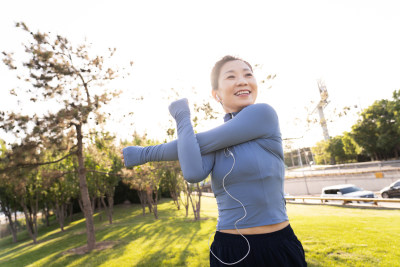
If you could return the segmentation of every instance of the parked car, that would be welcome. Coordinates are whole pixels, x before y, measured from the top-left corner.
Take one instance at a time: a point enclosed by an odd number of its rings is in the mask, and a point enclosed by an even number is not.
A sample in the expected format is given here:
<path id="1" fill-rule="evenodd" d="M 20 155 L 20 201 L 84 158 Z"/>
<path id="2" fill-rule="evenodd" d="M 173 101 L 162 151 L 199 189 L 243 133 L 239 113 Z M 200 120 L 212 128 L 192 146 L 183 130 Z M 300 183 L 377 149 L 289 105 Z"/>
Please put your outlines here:
<path id="1" fill-rule="evenodd" d="M 325 187 L 322 190 L 321 197 L 333 197 L 344 198 L 342 197 L 351 198 L 375 198 L 375 196 L 373 192 L 364 190 L 363 189 L 352 184 L 340 184 L 342 185 L 337 185 Z"/>
<path id="2" fill-rule="evenodd" d="M 383 188 L 380 192 L 382 198 L 400 198 L 400 180 L 398 180 L 396 181 L 387 187 Z"/>

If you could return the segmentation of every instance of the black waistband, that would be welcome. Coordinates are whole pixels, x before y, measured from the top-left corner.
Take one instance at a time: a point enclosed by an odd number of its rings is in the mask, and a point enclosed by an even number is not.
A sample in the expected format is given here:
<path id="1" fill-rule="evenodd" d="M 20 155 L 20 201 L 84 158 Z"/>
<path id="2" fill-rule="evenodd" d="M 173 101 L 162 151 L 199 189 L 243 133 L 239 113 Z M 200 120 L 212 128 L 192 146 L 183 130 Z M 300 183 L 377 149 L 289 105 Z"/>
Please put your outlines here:
<path id="1" fill-rule="evenodd" d="M 274 232 L 262 234 L 257 234 L 243 235 L 250 241 L 272 241 L 278 239 L 280 239 L 286 237 L 286 238 L 294 236 L 294 234 L 293 230 L 290 225 L 289 225 L 284 228 L 280 230 Z M 218 242 L 219 241 L 230 241 L 234 242 L 239 240 L 243 240 L 243 238 L 241 235 L 237 234 L 224 233 L 217 230 L 214 237 L 214 241 Z"/>

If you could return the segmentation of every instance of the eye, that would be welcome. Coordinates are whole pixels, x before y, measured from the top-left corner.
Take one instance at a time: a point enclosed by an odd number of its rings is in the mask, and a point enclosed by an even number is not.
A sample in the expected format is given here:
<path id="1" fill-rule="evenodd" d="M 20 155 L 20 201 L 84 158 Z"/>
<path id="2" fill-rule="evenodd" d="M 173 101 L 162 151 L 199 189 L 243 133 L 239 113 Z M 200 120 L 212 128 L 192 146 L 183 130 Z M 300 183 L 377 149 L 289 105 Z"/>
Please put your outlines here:
<path id="1" fill-rule="evenodd" d="M 252 73 L 248 73 L 244 75 L 247 77 L 252 77 L 254 75 Z"/>
<path id="2" fill-rule="evenodd" d="M 229 79 L 234 79 L 236 77 L 234 75 L 230 75 L 225 78 Z"/>

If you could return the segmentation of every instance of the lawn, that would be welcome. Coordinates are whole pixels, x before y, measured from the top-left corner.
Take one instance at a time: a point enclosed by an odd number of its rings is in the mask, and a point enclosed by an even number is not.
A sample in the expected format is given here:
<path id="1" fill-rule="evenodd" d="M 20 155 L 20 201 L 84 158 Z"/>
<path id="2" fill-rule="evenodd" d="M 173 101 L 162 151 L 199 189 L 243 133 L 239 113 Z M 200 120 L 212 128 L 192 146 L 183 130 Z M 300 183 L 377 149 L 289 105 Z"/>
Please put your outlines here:
<path id="1" fill-rule="evenodd" d="M 105 219 L 101 222 L 96 215 L 96 241 L 115 241 L 114 247 L 100 251 L 96 251 L 83 255 L 63 254 L 67 250 L 84 245 L 86 241 L 84 220 L 79 219 L 68 225 L 62 233 L 55 224 L 40 229 L 38 245 L 33 245 L 25 232 L 19 233 L 17 244 L 13 244 L 10 237 L 0 239 L 0 266 L 144 266 L 208 266 L 209 255 L 207 241 L 215 228 L 217 217 L 215 199 L 204 197 L 202 204 L 202 221 L 193 221 L 191 213 L 187 219 L 183 210 L 177 211 L 170 199 L 163 199 L 159 206 L 159 220 L 155 220 L 151 213 L 142 217 L 140 205 L 119 205 L 115 207 L 114 224 L 109 226 Z M 288 204 L 287 208 L 292 226 L 305 249 L 307 263 L 312 266 L 400 266 L 400 210 L 380 210 L 312 205 Z"/>

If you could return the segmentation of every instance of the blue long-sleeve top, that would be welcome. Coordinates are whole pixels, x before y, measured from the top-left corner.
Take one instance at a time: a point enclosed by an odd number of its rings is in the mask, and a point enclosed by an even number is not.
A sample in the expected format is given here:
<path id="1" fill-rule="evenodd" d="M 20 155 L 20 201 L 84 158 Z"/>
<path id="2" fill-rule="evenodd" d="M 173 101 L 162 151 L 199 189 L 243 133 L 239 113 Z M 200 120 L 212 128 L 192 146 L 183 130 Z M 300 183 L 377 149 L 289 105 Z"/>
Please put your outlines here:
<path id="1" fill-rule="evenodd" d="M 186 99 L 181 99 L 172 103 L 169 108 L 171 115 L 175 118 L 177 125 L 178 140 L 159 145 L 144 147 L 134 146 L 126 147 L 123 151 L 125 163 L 127 167 L 139 165 L 152 161 L 160 161 L 179 160 L 184 177 L 188 182 L 193 183 L 203 181 L 211 172 L 211 186 L 217 201 L 219 215 L 218 219 L 217 230 L 235 228 L 235 222 L 245 214 L 241 205 L 227 194 L 223 187 L 223 177 L 233 168 L 225 180 L 225 187 L 228 192 L 243 203 L 248 215 L 236 225 L 239 229 L 278 223 L 288 220 L 286 212 L 284 196 L 284 168 L 282 142 L 277 114 L 272 107 L 266 104 L 256 104 L 250 105 L 237 112 L 226 114 L 224 118 L 225 124 L 205 132 L 195 134 L 191 124 L 189 107 Z M 230 150 L 234 156 L 229 155 Z"/>

